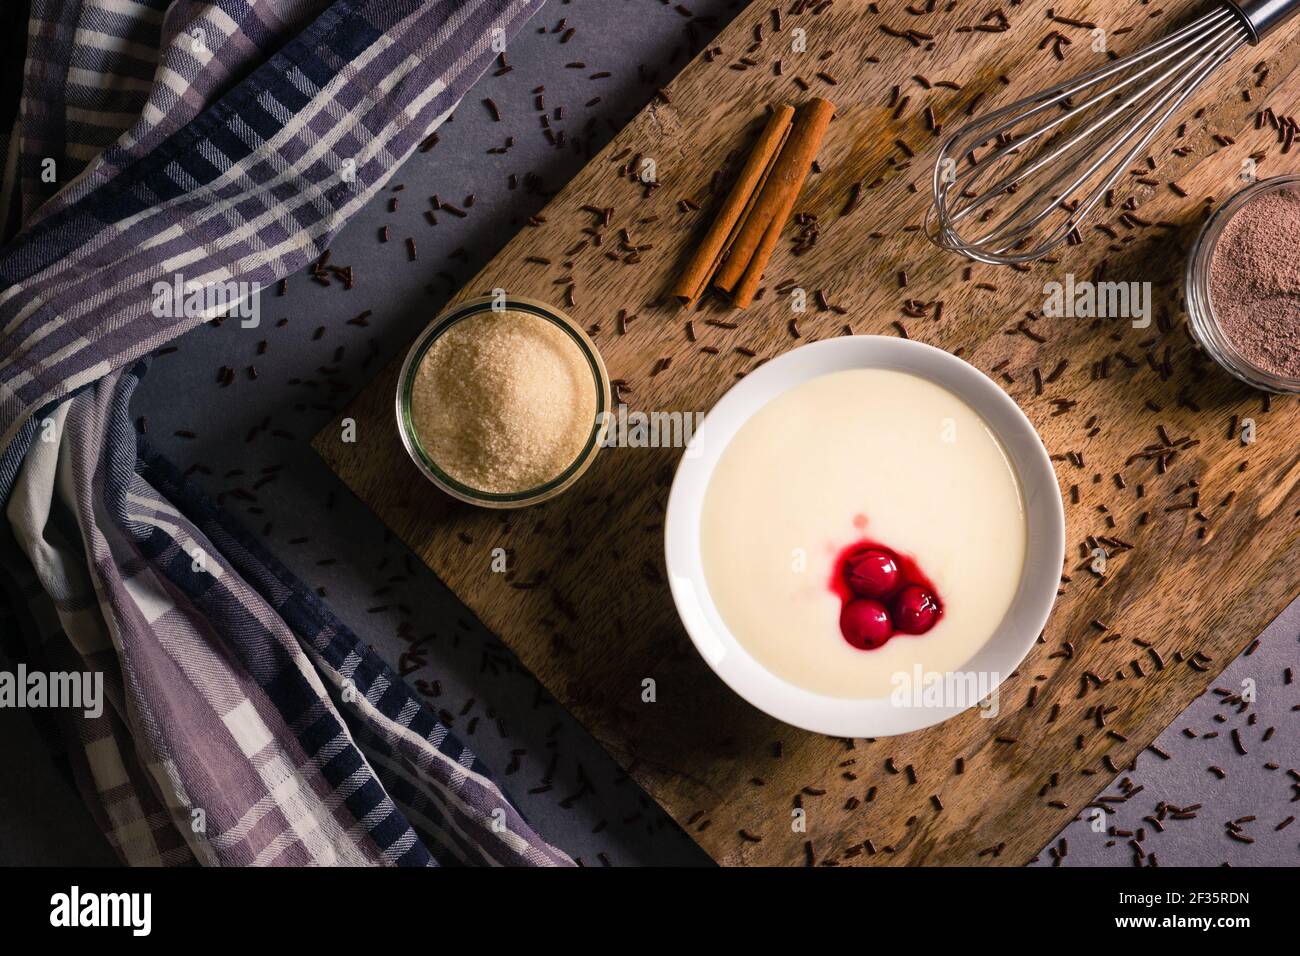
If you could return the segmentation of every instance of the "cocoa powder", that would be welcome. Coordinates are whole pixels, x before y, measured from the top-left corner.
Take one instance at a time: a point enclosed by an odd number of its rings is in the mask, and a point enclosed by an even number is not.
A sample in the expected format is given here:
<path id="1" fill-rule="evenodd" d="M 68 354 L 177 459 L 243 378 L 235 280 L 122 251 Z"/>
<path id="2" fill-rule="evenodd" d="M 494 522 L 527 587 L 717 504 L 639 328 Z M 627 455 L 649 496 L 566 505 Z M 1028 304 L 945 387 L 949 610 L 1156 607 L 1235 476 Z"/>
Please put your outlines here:
<path id="1" fill-rule="evenodd" d="M 1300 193 L 1290 188 L 1265 192 L 1248 201 L 1229 220 L 1216 241 L 1210 264 L 1210 294 L 1213 308 L 1223 332 L 1249 362 L 1278 376 L 1300 378 Z"/>

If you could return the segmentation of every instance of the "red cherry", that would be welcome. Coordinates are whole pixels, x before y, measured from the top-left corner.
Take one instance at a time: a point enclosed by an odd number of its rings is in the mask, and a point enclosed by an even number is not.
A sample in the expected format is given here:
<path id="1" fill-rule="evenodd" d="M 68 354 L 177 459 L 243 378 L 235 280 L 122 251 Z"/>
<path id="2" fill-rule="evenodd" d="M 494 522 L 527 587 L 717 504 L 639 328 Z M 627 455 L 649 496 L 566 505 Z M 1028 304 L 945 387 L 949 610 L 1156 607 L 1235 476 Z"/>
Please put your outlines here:
<path id="1" fill-rule="evenodd" d="M 882 550 L 870 549 L 848 558 L 845 568 L 845 580 L 854 593 L 862 597 L 883 599 L 892 594 L 901 582 L 901 572 L 893 554 Z"/>
<path id="2" fill-rule="evenodd" d="M 894 602 L 894 616 L 899 630 L 905 633 L 916 635 L 923 634 L 933 627 L 941 613 L 941 609 L 935 597 L 925 588 L 918 585 L 909 585 L 900 591 Z"/>
<path id="3" fill-rule="evenodd" d="M 843 606 L 840 617 L 840 625 L 843 636 L 853 646 L 859 649 L 873 649 L 881 646 L 893 635 L 893 627 L 888 609 L 881 602 L 870 599 L 857 599 L 849 602 Z"/>

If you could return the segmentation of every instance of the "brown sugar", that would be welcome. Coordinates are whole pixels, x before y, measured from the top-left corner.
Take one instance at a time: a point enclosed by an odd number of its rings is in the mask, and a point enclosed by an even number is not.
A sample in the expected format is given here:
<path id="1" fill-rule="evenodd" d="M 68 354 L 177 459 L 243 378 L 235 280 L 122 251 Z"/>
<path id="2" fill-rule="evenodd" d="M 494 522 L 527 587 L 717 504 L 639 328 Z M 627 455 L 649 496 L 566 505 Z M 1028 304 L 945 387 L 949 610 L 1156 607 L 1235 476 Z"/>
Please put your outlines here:
<path id="1" fill-rule="evenodd" d="M 475 490 L 495 494 L 512 494 L 532 490 L 557 478 L 580 457 L 596 424 L 597 398 L 592 369 L 583 351 L 564 329 L 537 314 L 511 310 L 487 310 L 458 321 L 437 338 L 420 361 L 412 388 L 411 416 L 418 439 L 434 463 L 452 479 Z"/>

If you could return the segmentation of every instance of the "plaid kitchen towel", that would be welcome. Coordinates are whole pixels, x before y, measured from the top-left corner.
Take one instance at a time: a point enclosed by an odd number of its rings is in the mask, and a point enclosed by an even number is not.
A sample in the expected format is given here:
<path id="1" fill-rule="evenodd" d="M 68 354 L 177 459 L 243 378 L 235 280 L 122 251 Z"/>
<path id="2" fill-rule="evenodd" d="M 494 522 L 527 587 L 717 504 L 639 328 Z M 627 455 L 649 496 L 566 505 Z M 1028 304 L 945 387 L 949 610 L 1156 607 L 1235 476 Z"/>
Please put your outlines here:
<path id="1" fill-rule="evenodd" d="M 271 284 L 320 256 L 334 234 L 446 116 L 535 6 L 525 0 L 31 0 L 26 19 L 27 45 L 13 131 L 1 146 L 0 221 L 19 228 L 0 254 L 0 497 L 8 521 L 0 557 L 10 642 L 32 670 L 103 675 L 103 713 L 63 708 L 51 711 L 55 736 L 92 813 L 122 859 L 131 864 L 570 864 L 531 830 L 476 759 L 389 667 L 221 511 L 186 489 L 172 468 L 149 452 L 131 424 L 128 404 L 151 351 L 218 313 L 159 314 L 155 284 L 238 290 Z"/>

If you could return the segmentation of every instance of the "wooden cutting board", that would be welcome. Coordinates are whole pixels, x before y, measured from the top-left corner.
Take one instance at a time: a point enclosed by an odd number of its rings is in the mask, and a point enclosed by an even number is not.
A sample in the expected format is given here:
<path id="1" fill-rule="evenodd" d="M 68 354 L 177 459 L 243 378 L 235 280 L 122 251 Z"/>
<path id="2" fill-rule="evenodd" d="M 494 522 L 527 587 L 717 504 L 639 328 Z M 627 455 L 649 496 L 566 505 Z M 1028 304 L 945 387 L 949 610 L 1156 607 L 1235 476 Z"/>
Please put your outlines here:
<path id="1" fill-rule="evenodd" d="M 497 287 L 556 303 L 590 329 L 631 410 L 707 410 L 747 369 L 798 344 L 847 332 L 905 334 L 959 354 L 998 380 L 1032 418 L 1054 458 L 1067 507 L 1068 557 L 1060 600 L 1039 645 L 1003 688 L 999 718 L 983 719 L 974 711 L 924 732 L 878 741 L 831 739 L 785 727 L 745 704 L 709 672 L 679 627 L 665 581 L 660 534 L 677 449 L 606 449 L 576 488 L 548 505 L 510 514 L 471 509 L 437 497 L 406 458 L 393 426 L 396 359 L 340 416 L 357 421 L 356 443 L 342 444 L 337 421 L 314 444 L 339 475 L 480 617 L 707 851 L 722 863 L 1025 863 L 1132 761 L 1161 759 L 1144 748 L 1295 595 L 1300 580 L 1298 406 L 1292 398 L 1271 401 L 1223 375 L 1190 344 L 1179 299 L 1183 255 L 1208 209 L 1237 189 L 1243 159 L 1262 150 L 1261 176 L 1297 170 L 1271 128 L 1256 129 L 1255 111 L 1270 102 L 1280 115 L 1300 92 L 1297 45 L 1283 37 L 1239 54 L 1184 110 L 1185 129 L 1163 134 L 1129 184 L 1138 206 L 1103 210 L 1081 244 L 1024 271 L 972 265 L 931 247 L 920 233 L 937 139 L 927 124 L 927 108 L 943 127 L 959 122 L 975 96 L 985 109 L 1100 63 L 1089 20 L 1108 30 L 1108 46 L 1121 54 L 1187 18 L 1198 7 L 1034 0 L 1016 5 L 799 3 L 783 0 L 779 28 L 769 3 L 752 4 L 461 292 L 462 299 Z M 714 301 L 688 313 L 660 302 L 691 241 L 700 237 L 768 102 L 802 102 L 817 94 L 840 106 L 797 211 L 816 220 L 816 247 L 793 255 L 797 227 L 790 226 L 768 270 L 766 293 L 743 314 Z M 1125 320 L 1043 319 L 1044 285 L 1065 276 L 1154 282 L 1158 323 L 1140 331 Z M 1083 568 L 1090 535 L 1113 541 L 1104 578 Z M 660 187 L 649 190 L 626 169 L 635 156 L 653 159 Z M 776 287 L 793 281 L 809 292 L 809 310 L 797 315 Z M 1246 417 L 1257 422 L 1257 441 L 1246 447 L 1229 430 Z M 1176 451 L 1163 474 L 1142 451 L 1164 444 Z M 510 572 L 492 573 L 491 552 L 507 548 Z M 655 680 L 656 701 L 642 702 L 644 679 Z"/>

